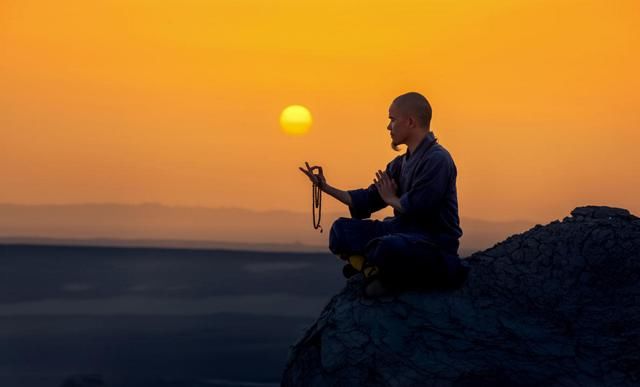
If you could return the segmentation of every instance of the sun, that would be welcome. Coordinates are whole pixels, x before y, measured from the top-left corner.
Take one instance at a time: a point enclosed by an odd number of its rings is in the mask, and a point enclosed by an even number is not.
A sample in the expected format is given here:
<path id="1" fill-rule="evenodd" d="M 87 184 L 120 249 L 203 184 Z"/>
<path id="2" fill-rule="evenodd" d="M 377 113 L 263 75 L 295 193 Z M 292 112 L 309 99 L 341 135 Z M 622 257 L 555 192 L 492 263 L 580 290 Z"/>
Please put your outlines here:
<path id="1" fill-rule="evenodd" d="M 280 124 L 284 132 L 291 135 L 303 135 L 307 133 L 312 123 L 312 117 L 310 112 L 306 107 L 299 105 L 290 105 L 283 110 L 280 116 Z"/>

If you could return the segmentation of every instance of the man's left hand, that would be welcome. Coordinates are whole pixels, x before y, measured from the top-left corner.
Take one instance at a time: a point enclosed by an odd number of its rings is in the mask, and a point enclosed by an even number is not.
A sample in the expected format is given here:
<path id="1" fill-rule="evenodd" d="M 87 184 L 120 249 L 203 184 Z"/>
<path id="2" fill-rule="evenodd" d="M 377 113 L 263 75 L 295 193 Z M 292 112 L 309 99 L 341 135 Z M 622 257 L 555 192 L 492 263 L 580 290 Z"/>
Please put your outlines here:
<path id="1" fill-rule="evenodd" d="M 396 183 L 386 171 L 377 170 L 376 175 L 376 179 L 373 180 L 376 187 L 381 197 L 386 203 L 391 205 L 396 202 L 398 198 L 396 194 L 398 188 Z"/>

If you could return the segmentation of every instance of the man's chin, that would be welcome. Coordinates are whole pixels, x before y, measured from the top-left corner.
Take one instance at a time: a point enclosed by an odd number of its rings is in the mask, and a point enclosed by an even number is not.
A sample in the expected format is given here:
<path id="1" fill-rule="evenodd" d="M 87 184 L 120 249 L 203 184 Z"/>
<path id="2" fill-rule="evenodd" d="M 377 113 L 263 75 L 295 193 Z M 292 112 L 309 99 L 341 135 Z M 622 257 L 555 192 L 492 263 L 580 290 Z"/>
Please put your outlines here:
<path id="1" fill-rule="evenodd" d="M 390 144 L 390 145 L 392 149 L 392 150 L 396 151 L 400 151 L 399 144 L 397 144 L 392 140 Z"/>

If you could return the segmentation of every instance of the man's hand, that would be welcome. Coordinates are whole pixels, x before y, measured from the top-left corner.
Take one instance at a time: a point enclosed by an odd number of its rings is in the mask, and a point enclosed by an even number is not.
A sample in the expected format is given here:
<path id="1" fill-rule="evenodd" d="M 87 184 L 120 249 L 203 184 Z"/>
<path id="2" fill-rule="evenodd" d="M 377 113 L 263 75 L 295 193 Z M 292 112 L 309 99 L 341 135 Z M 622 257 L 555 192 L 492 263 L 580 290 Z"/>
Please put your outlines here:
<path id="1" fill-rule="evenodd" d="M 324 189 L 326 185 L 326 180 L 323 174 L 322 166 L 315 166 L 311 167 L 306 161 L 305 163 L 307 170 L 300 167 L 299 168 L 311 181 L 313 183 L 317 185 L 320 189 Z M 319 173 L 314 175 L 313 171 L 313 170 L 318 169 Z"/>
<path id="2" fill-rule="evenodd" d="M 385 172 L 379 170 L 376 173 L 377 180 L 375 179 L 373 180 L 376 187 L 382 199 L 388 204 L 392 205 L 398 198 L 396 193 L 398 188 L 396 182 Z"/>

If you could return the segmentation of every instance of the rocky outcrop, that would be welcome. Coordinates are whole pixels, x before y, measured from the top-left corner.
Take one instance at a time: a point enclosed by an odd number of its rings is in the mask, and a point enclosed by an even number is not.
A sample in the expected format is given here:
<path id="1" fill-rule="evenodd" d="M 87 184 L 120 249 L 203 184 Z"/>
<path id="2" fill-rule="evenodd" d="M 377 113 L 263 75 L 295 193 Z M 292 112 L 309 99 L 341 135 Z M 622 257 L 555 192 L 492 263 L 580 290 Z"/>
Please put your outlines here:
<path id="1" fill-rule="evenodd" d="M 449 291 L 409 292 L 373 300 L 360 297 L 361 276 L 351 278 L 343 290 L 331 299 L 317 320 L 291 348 L 282 381 L 283 386 L 621 386 L 640 385 L 640 219 L 623 209 L 590 206 L 575 208 L 570 216 L 510 237 L 487 250 L 478 252 L 463 260 L 470 270 L 467 280 L 461 288 Z"/>
<path id="2" fill-rule="evenodd" d="M 89 374 L 87 375 L 74 375 L 67 378 L 65 380 L 60 387 L 105 387 L 102 376 L 98 374 Z"/>

